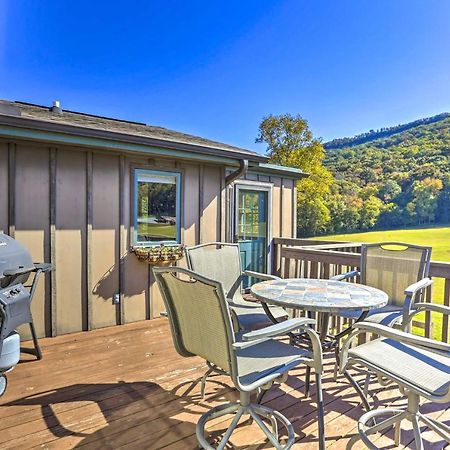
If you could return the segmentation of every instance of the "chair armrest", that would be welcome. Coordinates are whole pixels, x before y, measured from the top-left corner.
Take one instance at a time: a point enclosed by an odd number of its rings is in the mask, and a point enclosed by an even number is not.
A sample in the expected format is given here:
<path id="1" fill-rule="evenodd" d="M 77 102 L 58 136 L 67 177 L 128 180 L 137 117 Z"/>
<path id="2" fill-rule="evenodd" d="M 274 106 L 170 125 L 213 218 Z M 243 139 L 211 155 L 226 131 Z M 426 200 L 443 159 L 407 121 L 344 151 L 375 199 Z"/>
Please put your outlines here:
<path id="1" fill-rule="evenodd" d="M 316 323 L 314 319 L 302 318 L 294 318 L 262 329 L 246 333 L 242 335 L 242 341 L 233 343 L 233 349 L 238 350 L 243 349 L 263 342 L 276 336 L 285 335 L 291 331 L 301 329 L 307 334 L 311 342 L 312 354 L 312 362 L 308 364 L 318 373 L 322 373 L 323 369 L 322 346 L 318 335 L 314 329 L 309 326 Z"/>
<path id="2" fill-rule="evenodd" d="M 258 272 L 247 270 L 245 271 L 243 271 L 242 274 L 244 276 L 248 276 L 256 278 L 263 280 L 280 280 L 281 278 L 277 276 L 273 275 L 266 274 Z"/>
<path id="3" fill-rule="evenodd" d="M 358 270 L 354 270 L 346 273 L 336 275 L 330 278 L 331 280 L 338 281 L 342 281 L 351 278 L 353 278 L 360 275 L 360 273 Z"/>
<path id="4" fill-rule="evenodd" d="M 409 324 L 411 320 L 411 312 L 414 307 L 417 295 L 423 290 L 433 284 L 435 281 L 429 278 L 424 278 L 407 287 L 404 292 L 405 294 L 405 300 L 403 306 L 403 311 L 402 326 L 405 331 L 411 331 L 409 328 Z"/>
<path id="5" fill-rule="evenodd" d="M 242 335 L 242 340 L 247 342 L 266 338 L 270 338 L 286 334 L 297 329 L 305 327 L 309 325 L 313 325 L 317 322 L 313 319 L 303 318 L 294 318 L 261 329 L 248 332 Z"/>
<path id="6" fill-rule="evenodd" d="M 450 315 L 450 307 L 448 306 L 432 303 L 417 303 L 413 306 L 414 310 L 413 313 L 416 314 L 423 311 L 428 310 L 435 312 L 441 313 L 446 315 Z"/>
<path id="7" fill-rule="evenodd" d="M 403 323 L 404 328 L 407 329 L 411 322 L 414 317 L 418 314 L 425 311 L 435 312 L 440 313 L 446 315 L 450 315 L 450 307 L 443 305 L 432 303 L 417 303 L 412 306 L 412 309 L 407 316 Z"/>
<path id="8" fill-rule="evenodd" d="M 412 297 L 416 295 L 419 291 L 427 287 L 432 285 L 435 281 L 429 278 L 423 278 L 417 282 L 412 284 L 405 289 L 405 294 Z"/>
<path id="9" fill-rule="evenodd" d="M 340 372 L 343 373 L 347 367 L 348 361 L 348 353 L 354 340 L 359 334 L 369 332 L 374 333 L 382 337 L 389 338 L 399 342 L 425 348 L 448 352 L 450 351 L 450 344 L 415 335 L 393 328 L 375 323 L 365 322 L 358 322 L 353 325 L 354 330 L 344 344 L 340 352 Z M 370 346 L 370 342 L 364 345 Z"/>
<path id="10" fill-rule="evenodd" d="M 407 344 L 445 351 L 450 351 L 450 344 L 427 338 L 411 334 L 397 329 L 382 325 L 368 322 L 360 322 L 354 324 L 353 327 L 364 332 L 371 332 L 383 337 L 390 338 L 400 342 L 403 342 Z"/>

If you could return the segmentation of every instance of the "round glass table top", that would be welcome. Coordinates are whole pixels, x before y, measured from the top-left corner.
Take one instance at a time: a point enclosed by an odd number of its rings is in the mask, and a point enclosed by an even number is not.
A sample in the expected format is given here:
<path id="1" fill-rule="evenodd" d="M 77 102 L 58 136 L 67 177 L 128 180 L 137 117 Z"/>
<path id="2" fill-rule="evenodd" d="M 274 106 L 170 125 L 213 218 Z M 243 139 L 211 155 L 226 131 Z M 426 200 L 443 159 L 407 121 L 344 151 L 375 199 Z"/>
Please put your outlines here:
<path id="1" fill-rule="evenodd" d="M 323 279 L 309 279 L 299 278 L 294 279 L 270 280 L 254 284 L 251 288 L 252 295 L 257 299 L 263 302 L 284 307 L 331 313 L 338 313 L 343 310 L 366 311 L 382 307 L 388 303 L 388 294 L 378 289 L 360 284 Z"/>

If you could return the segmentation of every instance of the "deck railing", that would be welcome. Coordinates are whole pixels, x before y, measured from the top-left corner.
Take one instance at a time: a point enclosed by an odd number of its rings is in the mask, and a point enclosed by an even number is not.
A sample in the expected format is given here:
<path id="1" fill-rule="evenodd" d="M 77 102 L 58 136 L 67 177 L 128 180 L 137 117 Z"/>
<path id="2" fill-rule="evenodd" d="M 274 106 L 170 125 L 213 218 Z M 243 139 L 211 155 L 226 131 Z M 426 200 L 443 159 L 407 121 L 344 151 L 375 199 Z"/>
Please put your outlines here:
<path id="1" fill-rule="evenodd" d="M 273 273 L 284 278 L 295 278 L 299 277 L 310 278 L 329 278 L 335 275 L 349 271 L 359 269 L 361 243 L 354 243 L 338 241 L 322 241 L 306 239 L 280 238 L 273 238 L 274 246 L 272 266 Z M 435 281 L 434 285 L 428 288 L 425 296 L 424 301 L 450 305 L 450 262 L 431 261 L 430 275 Z M 432 336 L 445 342 L 449 341 L 449 317 L 426 313 L 422 318 L 418 316 L 419 320 L 413 322 L 415 326 L 423 330 L 423 334 L 428 337 Z M 339 331 L 347 323 L 338 317 L 334 317 L 331 325 Z"/>

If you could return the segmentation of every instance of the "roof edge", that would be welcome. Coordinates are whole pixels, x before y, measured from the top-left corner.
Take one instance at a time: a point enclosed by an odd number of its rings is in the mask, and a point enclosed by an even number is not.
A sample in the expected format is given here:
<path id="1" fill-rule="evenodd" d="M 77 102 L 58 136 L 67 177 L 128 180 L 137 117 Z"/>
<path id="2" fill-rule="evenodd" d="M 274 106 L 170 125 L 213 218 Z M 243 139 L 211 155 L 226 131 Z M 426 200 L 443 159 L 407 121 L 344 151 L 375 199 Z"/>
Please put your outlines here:
<path id="1" fill-rule="evenodd" d="M 170 150 L 175 150 L 189 152 L 203 155 L 218 156 L 233 159 L 247 159 L 253 162 L 267 162 L 268 158 L 262 155 L 254 154 L 250 152 L 229 151 L 211 146 L 204 146 L 197 144 L 192 144 L 124 133 L 55 122 L 51 122 L 37 119 L 17 116 L 4 115 L 0 114 L 0 124 L 18 128 L 42 131 L 53 133 L 66 134 L 84 137 L 136 144 L 145 145 L 152 147 L 166 148 Z"/>
<path id="2" fill-rule="evenodd" d="M 251 171 L 256 171 L 261 173 L 265 173 L 275 175 L 275 174 L 287 178 L 301 179 L 309 176 L 309 174 L 304 172 L 300 169 L 292 167 L 278 165 L 267 163 L 260 163 L 256 166 L 253 166 L 248 169 Z"/>

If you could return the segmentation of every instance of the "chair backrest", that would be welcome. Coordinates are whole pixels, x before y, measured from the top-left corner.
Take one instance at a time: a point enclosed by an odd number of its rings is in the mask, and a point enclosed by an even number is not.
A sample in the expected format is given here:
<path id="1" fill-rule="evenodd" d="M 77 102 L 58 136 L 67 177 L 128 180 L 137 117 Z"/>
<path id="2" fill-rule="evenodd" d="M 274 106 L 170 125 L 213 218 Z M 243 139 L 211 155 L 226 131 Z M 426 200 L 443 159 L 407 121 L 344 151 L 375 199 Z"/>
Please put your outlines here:
<path id="1" fill-rule="evenodd" d="M 179 354 L 186 357 L 197 355 L 216 365 L 231 374 L 232 368 L 231 361 L 233 357 L 231 349 L 234 341 L 234 337 L 228 305 L 220 282 L 208 279 L 187 269 L 172 267 L 167 268 L 154 268 L 153 271 L 162 294 L 170 322 L 173 340 Z"/>
<path id="2" fill-rule="evenodd" d="M 384 242 L 386 243 L 367 244 L 363 244 L 361 250 L 361 282 L 369 286 L 375 287 L 382 290 L 388 294 L 389 298 L 389 304 L 398 306 L 402 306 L 405 300 L 405 289 L 410 285 L 428 276 L 430 264 L 432 247 L 428 247 L 396 242 Z"/>
<path id="3" fill-rule="evenodd" d="M 189 269 L 208 278 L 220 281 L 225 291 L 227 297 L 233 297 L 236 292 L 240 292 L 242 283 L 242 271 L 239 244 L 214 242 L 186 248 L 186 257 Z"/>

